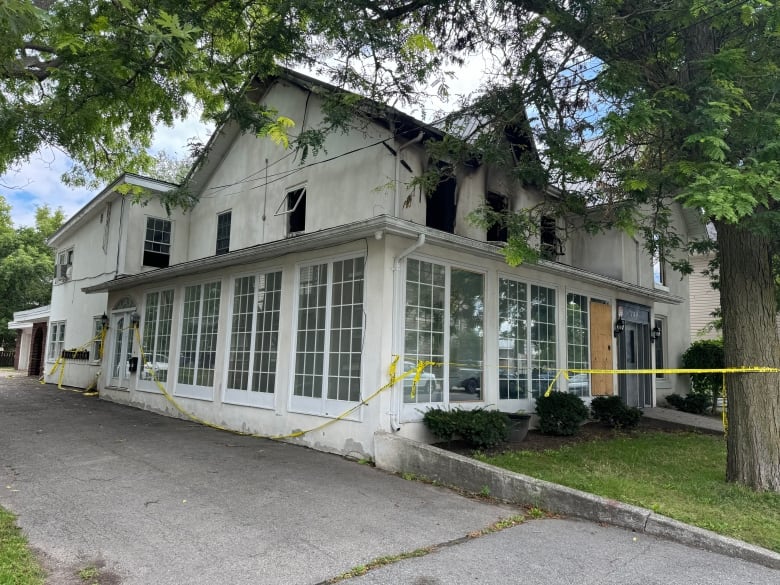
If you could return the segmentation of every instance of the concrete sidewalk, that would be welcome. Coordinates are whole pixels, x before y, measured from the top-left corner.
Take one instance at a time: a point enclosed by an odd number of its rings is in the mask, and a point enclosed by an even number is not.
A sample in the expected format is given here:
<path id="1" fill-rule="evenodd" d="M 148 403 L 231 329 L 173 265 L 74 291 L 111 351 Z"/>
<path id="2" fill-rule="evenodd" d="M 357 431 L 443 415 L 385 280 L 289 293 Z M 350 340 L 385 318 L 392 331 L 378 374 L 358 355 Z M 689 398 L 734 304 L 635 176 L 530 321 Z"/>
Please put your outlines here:
<path id="1" fill-rule="evenodd" d="M 645 417 L 673 423 L 703 431 L 722 434 L 724 430 L 722 418 L 718 417 L 698 415 L 688 413 L 673 409 L 660 407 L 642 409 Z"/>

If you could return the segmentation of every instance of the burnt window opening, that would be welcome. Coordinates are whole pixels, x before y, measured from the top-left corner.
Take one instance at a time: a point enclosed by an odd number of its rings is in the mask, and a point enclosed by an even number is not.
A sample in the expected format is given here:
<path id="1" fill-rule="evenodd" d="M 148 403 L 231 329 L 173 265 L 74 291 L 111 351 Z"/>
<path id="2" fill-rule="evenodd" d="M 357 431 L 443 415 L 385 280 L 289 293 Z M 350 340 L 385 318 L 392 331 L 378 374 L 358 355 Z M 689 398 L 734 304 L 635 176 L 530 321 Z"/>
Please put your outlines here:
<path id="1" fill-rule="evenodd" d="M 451 175 L 443 175 L 433 192 L 429 194 L 427 201 L 426 216 L 426 226 L 432 228 L 450 233 L 454 233 L 456 220 L 456 195 L 457 181 L 455 177 Z M 448 170 L 440 165 L 442 174 Z"/>
<path id="2" fill-rule="evenodd" d="M 523 128 L 515 124 L 509 124 L 504 127 L 504 135 L 511 148 L 515 162 L 518 163 L 529 154 L 534 152 L 533 142 L 530 136 L 530 131 Z"/>
<path id="3" fill-rule="evenodd" d="M 289 233 L 292 234 L 305 231 L 306 205 L 306 188 L 303 187 L 289 192 L 288 191 L 287 198 L 288 223 Z"/>
<path id="4" fill-rule="evenodd" d="M 498 214 L 503 214 L 507 212 L 509 208 L 508 203 L 508 198 L 504 195 L 488 192 L 486 198 L 486 204 L 492 211 Z M 508 242 L 508 231 L 505 225 L 497 223 L 488 228 L 486 236 L 486 241 L 499 242 Z"/>
<path id="5" fill-rule="evenodd" d="M 216 255 L 228 253 L 230 248 L 230 237 L 232 218 L 232 211 L 227 211 L 219 214 L 217 217 L 216 250 Z"/>
<path id="6" fill-rule="evenodd" d="M 547 216 L 542 216 L 540 223 L 540 253 L 542 258 L 546 260 L 555 260 L 560 256 L 564 254 L 563 243 L 557 234 L 557 226 L 555 218 Z"/>

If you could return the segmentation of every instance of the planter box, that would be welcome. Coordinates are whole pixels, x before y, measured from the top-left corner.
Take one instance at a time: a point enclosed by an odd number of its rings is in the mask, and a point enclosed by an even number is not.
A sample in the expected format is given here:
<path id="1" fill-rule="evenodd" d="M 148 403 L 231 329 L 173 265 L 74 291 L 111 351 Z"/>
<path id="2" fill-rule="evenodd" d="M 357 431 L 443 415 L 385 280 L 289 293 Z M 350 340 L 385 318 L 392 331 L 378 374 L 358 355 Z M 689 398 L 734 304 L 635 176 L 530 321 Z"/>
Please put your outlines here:
<path id="1" fill-rule="evenodd" d="M 508 431 L 508 441 L 512 443 L 520 442 L 524 440 L 530 427 L 531 415 L 529 414 L 507 413 L 509 420 Z"/>

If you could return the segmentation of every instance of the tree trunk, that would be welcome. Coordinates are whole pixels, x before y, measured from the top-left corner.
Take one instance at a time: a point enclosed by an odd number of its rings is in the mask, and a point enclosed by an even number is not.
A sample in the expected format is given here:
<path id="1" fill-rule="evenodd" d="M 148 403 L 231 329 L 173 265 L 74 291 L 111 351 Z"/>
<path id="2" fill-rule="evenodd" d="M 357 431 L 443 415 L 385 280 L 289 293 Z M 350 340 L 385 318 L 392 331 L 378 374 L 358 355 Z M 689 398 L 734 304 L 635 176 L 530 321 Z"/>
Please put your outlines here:
<path id="1" fill-rule="evenodd" d="M 716 222 L 720 264 L 720 290 L 726 367 L 753 366 L 780 367 L 780 345 L 777 332 L 774 287 L 769 239 L 734 225 Z M 745 485 L 757 490 L 780 491 L 780 373 L 754 373 L 750 374 L 731 374 L 727 376 L 728 419 L 727 454 L 727 480 Z"/>

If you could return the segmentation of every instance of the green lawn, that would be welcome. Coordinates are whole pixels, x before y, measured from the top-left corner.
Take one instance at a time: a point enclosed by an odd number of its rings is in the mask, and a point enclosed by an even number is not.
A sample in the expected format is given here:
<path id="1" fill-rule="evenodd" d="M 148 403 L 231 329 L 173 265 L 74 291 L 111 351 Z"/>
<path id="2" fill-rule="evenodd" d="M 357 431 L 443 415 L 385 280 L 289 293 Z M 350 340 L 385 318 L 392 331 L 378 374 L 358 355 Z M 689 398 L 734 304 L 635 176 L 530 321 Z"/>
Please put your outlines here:
<path id="1" fill-rule="evenodd" d="M 26 540 L 22 535 L 15 523 L 14 516 L 0 507 L 0 585 L 42 585 L 44 581 L 44 574 L 33 555 L 28 549 Z"/>
<path id="2" fill-rule="evenodd" d="M 780 552 L 780 493 L 757 493 L 725 482 L 725 443 L 722 437 L 687 433 L 652 433 L 633 437 L 627 437 L 583 443 L 545 452 L 516 451 L 490 457 L 476 456 L 482 461 L 520 473 L 650 509 L 669 517 Z"/>

